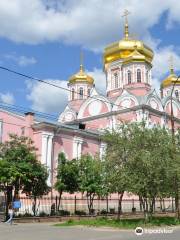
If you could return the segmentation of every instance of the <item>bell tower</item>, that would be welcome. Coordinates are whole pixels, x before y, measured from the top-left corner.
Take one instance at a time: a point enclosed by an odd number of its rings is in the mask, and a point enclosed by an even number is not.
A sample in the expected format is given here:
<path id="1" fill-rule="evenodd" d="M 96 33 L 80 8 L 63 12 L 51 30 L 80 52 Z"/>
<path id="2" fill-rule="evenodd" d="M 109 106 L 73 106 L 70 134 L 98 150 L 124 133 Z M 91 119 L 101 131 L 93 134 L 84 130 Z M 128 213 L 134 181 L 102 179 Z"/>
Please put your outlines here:
<path id="1" fill-rule="evenodd" d="M 122 17 L 126 18 L 125 19 L 124 28 L 124 35 L 123 39 L 117 42 L 111 44 L 105 48 L 104 53 L 104 70 L 106 74 L 106 87 L 107 97 L 114 98 L 120 95 L 123 89 L 127 89 L 135 94 L 140 95 L 145 95 L 151 88 L 151 72 L 153 55 L 153 51 L 141 41 L 130 38 L 129 33 L 128 15 L 130 14 L 126 9 Z"/>

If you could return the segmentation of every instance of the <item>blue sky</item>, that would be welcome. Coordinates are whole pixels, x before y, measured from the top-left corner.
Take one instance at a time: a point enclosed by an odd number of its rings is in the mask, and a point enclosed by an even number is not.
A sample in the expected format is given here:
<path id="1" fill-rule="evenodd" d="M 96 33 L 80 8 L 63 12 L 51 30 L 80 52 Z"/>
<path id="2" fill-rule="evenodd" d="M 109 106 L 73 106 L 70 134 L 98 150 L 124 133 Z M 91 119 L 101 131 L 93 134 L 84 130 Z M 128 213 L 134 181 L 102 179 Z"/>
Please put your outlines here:
<path id="1" fill-rule="evenodd" d="M 87 1 L 83 0 L 76 1 L 72 0 L 60 1 L 62 0 L 16 0 L 10 1 L 0 0 L 0 65 L 27 74 L 53 82 L 61 86 L 66 86 L 66 80 L 79 69 L 80 52 L 83 48 L 84 56 L 84 64 L 87 71 L 94 76 L 97 86 L 101 92 L 104 91 L 105 83 L 105 79 L 103 74 L 102 53 L 103 49 L 107 44 L 121 39 L 123 31 L 123 21 L 121 16 L 124 9 L 128 8 L 131 13 L 129 19 L 130 31 L 148 44 L 154 50 L 155 54 L 153 73 L 154 85 L 157 89 L 159 83 L 168 73 L 168 58 L 173 54 L 175 68 L 177 72 L 180 70 L 180 45 L 179 41 L 180 27 L 180 4 L 174 0 L 168 0 L 164 3 L 160 0 L 148 0 L 144 1 L 136 0 L 114 0 L 110 1 L 96 0 Z M 0 92 L 0 101 L 38 110 L 44 112 L 61 112 L 67 101 L 67 93 L 57 89 L 50 88 L 4 71 L 0 70 L 1 83 Z"/>

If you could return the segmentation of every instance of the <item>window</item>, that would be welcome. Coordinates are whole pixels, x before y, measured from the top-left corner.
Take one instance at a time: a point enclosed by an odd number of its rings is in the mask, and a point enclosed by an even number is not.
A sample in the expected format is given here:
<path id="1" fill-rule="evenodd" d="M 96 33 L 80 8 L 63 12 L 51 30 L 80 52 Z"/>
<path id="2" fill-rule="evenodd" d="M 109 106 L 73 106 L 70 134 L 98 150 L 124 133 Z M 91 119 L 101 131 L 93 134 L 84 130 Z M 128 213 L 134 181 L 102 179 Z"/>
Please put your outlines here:
<path id="1" fill-rule="evenodd" d="M 178 90 L 175 90 L 175 95 L 178 100 L 179 98 L 179 94 Z"/>
<path id="2" fill-rule="evenodd" d="M 118 88 L 118 74 L 116 72 L 114 75 L 115 88 Z"/>
<path id="3" fill-rule="evenodd" d="M 72 100 L 74 100 L 74 87 L 72 90 Z"/>
<path id="4" fill-rule="evenodd" d="M 90 94 L 91 89 L 88 89 L 88 96 L 89 98 Z"/>
<path id="5" fill-rule="evenodd" d="M 146 81 L 148 84 L 149 80 L 149 71 L 146 71 Z"/>
<path id="6" fill-rule="evenodd" d="M 131 71 L 129 70 L 127 75 L 128 77 L 128 84 L 131 84 L 132 80 L 131 79 Z"/>
<path id="7" fill-rule="evenodd" d="M 25 135 L 25 127 L 22 127 L 21 130 L 21 135 Z"/>
<path id="8" fill-rule="evenodd" d="M 139 68 L 137 71 L 137 82 L 139 82 L 140 84 L 141 80 L 141 70 Z"/>
<path id="9" fill-rule="evenodd" d="M 81 87 L 79 91 L 80 99 L 83 99 L 83 88 Z"/>

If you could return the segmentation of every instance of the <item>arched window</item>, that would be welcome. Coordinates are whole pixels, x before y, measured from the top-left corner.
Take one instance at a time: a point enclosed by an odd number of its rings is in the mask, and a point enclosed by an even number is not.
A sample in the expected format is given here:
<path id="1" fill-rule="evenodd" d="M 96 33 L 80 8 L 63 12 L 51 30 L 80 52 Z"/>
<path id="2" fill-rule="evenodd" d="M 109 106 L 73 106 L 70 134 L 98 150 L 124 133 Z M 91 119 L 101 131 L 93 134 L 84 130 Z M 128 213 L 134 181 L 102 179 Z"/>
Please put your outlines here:
<path id="1" fill-rule="evenodd" d="M 72 100 L 74 100 L 74 94 L 75 96 L 74 88 L 72 88 Z"/>
<path id="2" fill-rule="evenodd" d="M 149 80 L 149 71 L 146 71 L 146 81 L 148 84 Z"/>
<path id="3" fill-rule="evenodd" d="M 88 89 L 88 96 L 89 98 L 90 94 L 91 89 Z"/>
<path id="4" fill-rule="evenodd" d="M 79 90 L 80 99 L 83 99 L 83 89 L 82 86 Z"/>
<path id="5" fill-rule="evenodd" d="M 139 68 L 137 71 L 137 82 L 139 82 L 140 84 L 141 80 L 141 70 Z"/>
<path id="6" fill-rule="evenodd" d="M 179 98 L 179 94 L 178 90 L 175 90 L 175 95 L 178 100 Z"/>
<path id="7" fill-rule="evenodd" d="M 127 73 L 128 79 L 128 84 L 131 84 L 132 81 L 131 76 L 131 71 L 129 69 Z"/>
<path id="8" fill-rule="evenodd" d="M 118 74 L 116 72 L 114 75 L 114 82 L 115 84 L 114 83 L 115 88 L 118 88 Z"/>

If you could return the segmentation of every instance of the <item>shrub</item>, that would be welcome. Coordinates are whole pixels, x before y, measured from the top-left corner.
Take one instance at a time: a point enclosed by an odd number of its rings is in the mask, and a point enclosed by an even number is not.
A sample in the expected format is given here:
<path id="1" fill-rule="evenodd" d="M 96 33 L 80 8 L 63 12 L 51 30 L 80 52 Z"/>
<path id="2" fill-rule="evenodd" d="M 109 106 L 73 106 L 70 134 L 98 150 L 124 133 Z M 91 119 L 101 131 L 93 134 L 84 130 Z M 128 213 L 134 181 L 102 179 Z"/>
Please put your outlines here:
<path id="1" fill-rule="evenodd" d="M 104 215 L 108 213 L 107 210 L 103 209 L 100 211 L 100 214 Z"/>
<path id="2" fill-rule="evenodd" d="M 86 215 L 86 212 L 82 210 L 76 210 L 75 213 L 75 215 L 80 215 L 78 216 Z"/>
<path id="3" fill-rule="evenodd" d="M 43 211 L 39 213 L 39 217 L 45 217 L 50 215 L 45 212 Z"/>
<path id="4" fill-rule="evenodd" d="M 66 210 L 59 210 L 57 215 L 64 216 L 69 216 L 70 214 L 70 212 Z"/>

